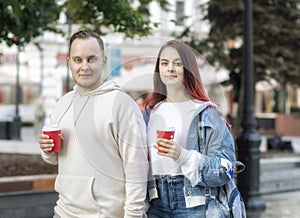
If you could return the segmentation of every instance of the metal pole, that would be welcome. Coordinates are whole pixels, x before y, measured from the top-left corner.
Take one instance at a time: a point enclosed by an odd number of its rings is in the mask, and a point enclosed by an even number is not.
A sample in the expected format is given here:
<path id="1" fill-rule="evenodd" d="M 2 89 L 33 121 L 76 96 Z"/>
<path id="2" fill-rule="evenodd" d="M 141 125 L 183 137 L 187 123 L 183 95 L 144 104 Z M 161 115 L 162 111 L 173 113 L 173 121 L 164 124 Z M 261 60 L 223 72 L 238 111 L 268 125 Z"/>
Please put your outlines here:
<path id="1" fill-rule="evenodd" d="M 43 62 L 44 58 L 43 53 L 43 49 L 40 47 L 38 47 L 40 52 L 40 63 L 41 61 L 40 66 L 40 83 L 39 90 L 39 94 L 42 95 L 43 86 L 44 78 L 44 71 L 43 73 L 44 66 Z"/>
<path id="2" fill-rule="evenodd" d="M 69 43 L 71 35 L 72 28 L 72 24 L 71 19 L 67 13 L 67 18 L 68 30 L 68 34 L 67 39 L 68 43 Z M 69 86 L 70 81 L 69 74 L 69 68 L 67 63 L 66 65 L 67 69 L 66 76 L 66 92 L 70 91 L 69 87 L 70 85 Z M 68 48 L 68 52 L 67 56 L 69 56 L 69 46 Z"/>
<path id="3" fill-rule="evenodd" d="M 38 42 L 33 43 L 35 44 L 39 51 L 40 55 L 40 78 L 39 91 L 39 95 L 42 95 L 44 75 L 44 65 L 43 61 L 44 63 L 43 49 Z"/>
<path id="4" fill-rule="evenodd" d="M 9 138 L 11 139 L 15 139 L 20 140 L 21 136 L 21 132 L 20 134 L 21 128 L 21 119 L 19 115 L 19 104 L 21 100 L 21 90 L 19 76 L 19 72 L 20 64 L 19 60 L 20 46 L 18 45 L 17 49 L 16 65 L 17 69 L 16 80 L 16 89 L 15 108 L 15 115 L 13 119 L 13 121 L 10 125 L 9 130 Z"/>
<path id="5" fill-rule="evenodd" d="M 245 0 L 245 22 L 244 45 L 244 91 L 244 96 L 242 122 L 243 132 L 237 137 L 236 141 L 238 149 L 238 157 L 246 166 L 245 171 L 238 176 L 238 186 L 244 198 L 247 210 L 248 217 L 252 217 L 259 218 L 261 215 L 265 208 L 265 203 L 260 197 L 259 187 L 260 167 L 260 152 L 259 147 L 261 143 L 261 138 L 256 129 L 256 120 L 255 120 L 253 107 L 254 97 L 253 60 L 253 48 L 252 41 L 253 43 L 252 32 L 253 27 L 252 20 L 253 22 L 252 7 L 252 0 Z"/>

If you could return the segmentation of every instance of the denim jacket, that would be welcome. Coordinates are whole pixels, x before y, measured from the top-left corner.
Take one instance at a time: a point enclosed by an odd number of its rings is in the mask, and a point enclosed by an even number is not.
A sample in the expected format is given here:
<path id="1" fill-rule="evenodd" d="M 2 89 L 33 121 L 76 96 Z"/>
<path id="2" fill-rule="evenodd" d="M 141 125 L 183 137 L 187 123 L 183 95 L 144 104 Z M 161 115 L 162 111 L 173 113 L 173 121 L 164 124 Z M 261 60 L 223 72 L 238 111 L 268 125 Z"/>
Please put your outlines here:
<path id="1" fill-rule="evenodd" d="M 183 149 L 177 161 L 181 166 L 184 176 L 184 190 L 186 206 L 191 207 L 208 204 L 207 197 L 216 199 L 220 187 L 229 182 L 233 175 L 233 168 L 236 164 L 234 141 L 230 132 L 216 106 L 210 102 L 206 102 L 197 109 L 193 117 L 188 133 L 187 148 Z M 158 197 L 156 188 L 155 179 L 150 168 L 148 184 L 148 197 L 149 201 Z M 145 122 L 148 123 L 148 117 L 144 114 Z M 205 149 L 206 153 L 199 153 Z"/>

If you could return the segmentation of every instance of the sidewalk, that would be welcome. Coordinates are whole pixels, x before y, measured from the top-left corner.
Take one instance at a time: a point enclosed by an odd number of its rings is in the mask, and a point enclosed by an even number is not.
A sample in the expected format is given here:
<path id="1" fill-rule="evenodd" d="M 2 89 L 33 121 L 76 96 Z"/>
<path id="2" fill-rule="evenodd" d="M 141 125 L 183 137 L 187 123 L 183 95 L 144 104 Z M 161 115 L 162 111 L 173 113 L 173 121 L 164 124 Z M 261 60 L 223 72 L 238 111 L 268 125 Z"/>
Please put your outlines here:
<path id="1" fill-rule="evenodd" d="M 262 196 L 262 199 L 265 201 L 266 205 L 266 209 L 261 217 L 262 218 L 299 218 L 300 216 L 300 190 L 296 190 L 298 191 L 281 193 L 266 195 Z"/>
<path id="2" fill-rule="evenodd" d="M 260 218 L 296 218 L 300 217 L 300 190 L 296 190 L 295 192 L 286 192 L 273 194 L 263 195 L 260 197 L 266 202 L 266 209 Z M 21 136 L 21 141 L 11 140 L 0 140 L 0 153 L 9 153 L 32 154 L 40 154 L 39 146 L 38 141 L 38 137 L 36 133 L 34 133 L 34 127 L 22 127 Z M 283 137 L 283 140 L 291 140 L 295 153 L 300 154 L 300 137 Z M 262 136 L 262 143 L 261 150 L 264 151 L 266 150 L 266 136 Z"/>

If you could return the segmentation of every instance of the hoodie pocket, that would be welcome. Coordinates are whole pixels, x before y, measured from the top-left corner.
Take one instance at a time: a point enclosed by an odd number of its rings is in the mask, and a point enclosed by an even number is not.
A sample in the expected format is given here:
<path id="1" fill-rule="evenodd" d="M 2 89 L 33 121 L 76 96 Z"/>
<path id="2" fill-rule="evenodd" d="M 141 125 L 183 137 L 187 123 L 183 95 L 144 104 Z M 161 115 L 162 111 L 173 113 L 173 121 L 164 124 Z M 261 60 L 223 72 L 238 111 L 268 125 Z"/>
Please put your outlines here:
<path id="1" fill-rule="evenodd" d="M 90 177 L 68 176 L 62 175 L 58 175 L 55 184 L 55 189 L 59 194 L 59 200 L 58 205 L 64 209 L 71 213 L 78 214 L 90 214 L 90 215 L 99 213 L 100 209 L 93 195 L 93 188 L 94 178 Z"/>

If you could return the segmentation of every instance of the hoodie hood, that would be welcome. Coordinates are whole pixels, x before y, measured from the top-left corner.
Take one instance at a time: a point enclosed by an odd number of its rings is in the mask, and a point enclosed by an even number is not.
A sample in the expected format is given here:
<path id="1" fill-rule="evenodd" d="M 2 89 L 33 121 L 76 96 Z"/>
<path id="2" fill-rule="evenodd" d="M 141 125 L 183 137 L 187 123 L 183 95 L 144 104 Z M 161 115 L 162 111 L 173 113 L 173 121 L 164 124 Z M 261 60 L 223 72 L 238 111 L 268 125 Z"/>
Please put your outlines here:
<path id="1" fill-rule="evenodd" d="M 72 103 L 73 104 L 76 97 L 83 98 L 85 98 L 84 103 L 81 107 L 78 113 L 76 113 L 75 117 L 74 126 L 76 126 L 76 124 L 82 112 L 88 103 L 91 97 L 104 94 L 115 90 L 122 91 L 122 89 L 113 81 L 108 81 L 104 83 L 96 89 L 81 95 L 78 92 L 78 87 L 76 84 L 73 89 L 73 93 L 74 93 L 68 105 L 65 110 L 62 114 L 58 120 L 58 123 L 60 123 L 61 119 L 64 117 L 67 112 L 71 107 Z"/>
<path id="2" fill-rule="evenodd" d="M 120 90 L 121 92 L 121 88 L 115 83 L 117 82 L 111 81 L 106 81 L 100 86 L 94 90 L 91 91 L 83 94 L 82 96 L 88 96 L 99 95 L 112 91 L 116 90 Z M 81 95 L 78 92 L 78 85 L 75 85 L 73 89 L 76 94 L 79 95 Z"/>

